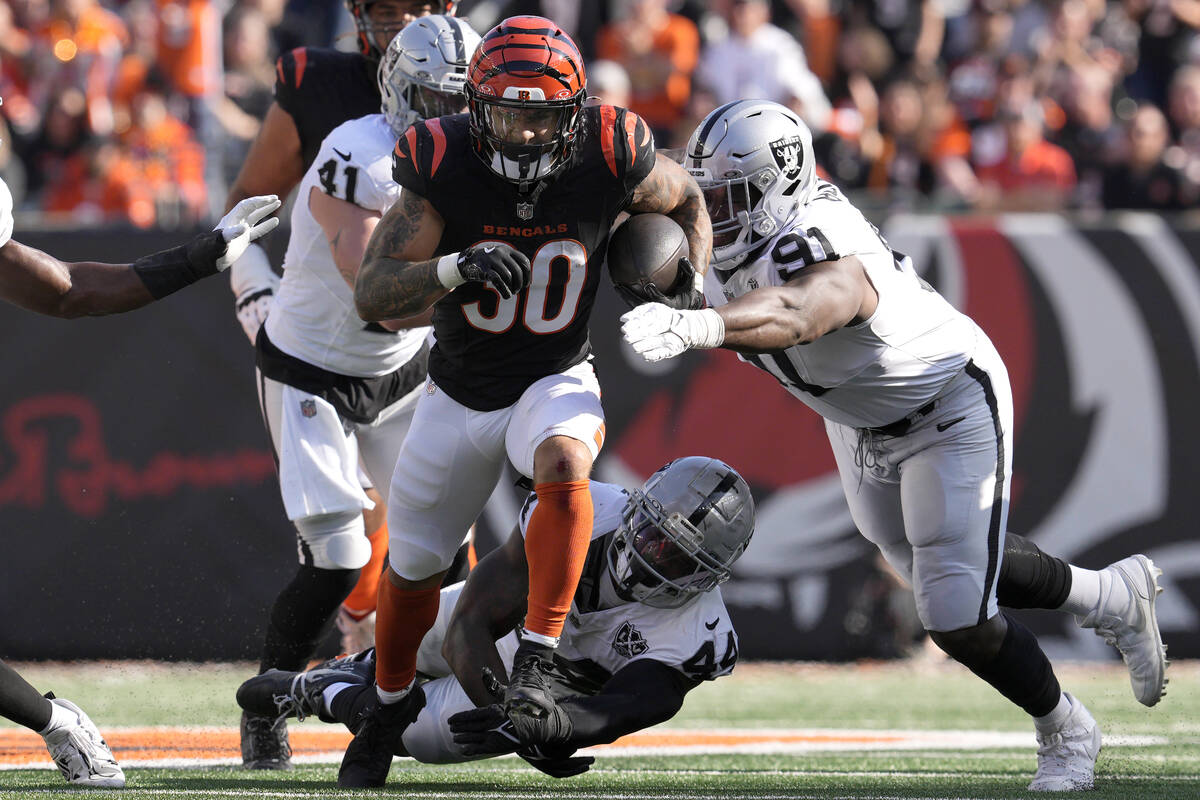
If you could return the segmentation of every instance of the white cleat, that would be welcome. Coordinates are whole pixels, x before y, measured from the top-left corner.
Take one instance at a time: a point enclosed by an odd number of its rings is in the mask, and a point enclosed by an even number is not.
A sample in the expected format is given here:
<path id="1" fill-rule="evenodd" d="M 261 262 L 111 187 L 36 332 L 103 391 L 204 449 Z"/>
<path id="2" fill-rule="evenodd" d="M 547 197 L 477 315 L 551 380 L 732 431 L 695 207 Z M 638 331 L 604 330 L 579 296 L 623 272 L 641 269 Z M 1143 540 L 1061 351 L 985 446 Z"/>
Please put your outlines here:
<path id="1" fill-rule="evenodd" d="M 1147 556 L 1137 554 L 1111 564 L 1102 571 L 1101 596 L 1098 606 L 1090 613 L 1077 619 L 1082 627 L 1091 628 L 1108 643 L 1118 649 L 1128 669 L 1134 696 L 1142 705 L 1153 706 L 1165 695 L 1167 661 L 1166 651 L 1157 622 L 1155 607 L 1157 596 L 1162 590 L 1157 581 L 1162 572 Z"/>
<path id="2" fill-rule="evenodd" d="M 78 718 L 76 724 L 56 730 L 46 735 L 44 739 L 51 756 L 66 780 L 72 784 L 85 787 L 118 789 L 125 787 L 125 776 L 104 739 L 89 717 L 79 707 L 67 700 L 51 697 L 51 702 L 75 714 Z"/>
<path id="3" fill-rule="evenodd" d="M 1050 732 L 1037 731 L 1038 752 L 1038 770 L 1028 789 L 1032 791 L 1069 791 L 1090 790 L 1094 788 L 1094 769 L 1096 759 L 1101 749 L 1102 735 L 1097 723 L 1084 706 L 1070 694 L 1065 694 L 1071 704 L 1071 712 L 1060 728 Z"/>
<path id="4" fill-rule="evenodd" d="M 361 619 L 357 619 L 349 613 L 344 605 L 339 607 L 336 623 L 341 635 L 341 652 L 349 654 L 358 653 L 375 647 L 376 612 L 372 612 Z"/>

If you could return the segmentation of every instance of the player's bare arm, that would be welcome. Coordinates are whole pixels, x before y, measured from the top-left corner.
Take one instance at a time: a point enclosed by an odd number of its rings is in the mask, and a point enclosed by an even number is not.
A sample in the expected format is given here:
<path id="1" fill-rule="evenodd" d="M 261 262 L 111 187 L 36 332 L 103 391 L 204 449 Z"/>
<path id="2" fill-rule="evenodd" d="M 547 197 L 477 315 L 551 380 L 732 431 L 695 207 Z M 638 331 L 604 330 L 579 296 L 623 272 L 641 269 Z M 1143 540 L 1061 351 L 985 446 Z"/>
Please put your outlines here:
<path id="1" fill-rule="evenodd" d="M 443 645 L 443 654 L 469 698 L 479 707 L 497 702 L 497 698 L 484 683 L 482 669 L 486 666 L 499 681 L 506 682 L 507 674 L 495 645 L 497 640 L 520 624 L 526 612 L 528 584 L 528 571 L 523 538 L 516 528 L 505 543 L 482 559 L 471 572 L 451 618 Z"/>
<path id="2" fill-rule="evenodd" d="M 354 285 L 370 237 L 381 218 L 381 213 L 329 195 L 314 186 L 310 191 L 308 201 L 310 211 L 324 232 L 337 270 L 352 290 Z M 431 314 L 426 313 L 415 317 L 384 321 L 382 326 L 392 331 L 428 325 Z"/>
<path id="3" fill-rule="evenodd" d="M 642 182 L 635 188 L 628 210 L 633 213 L 661 213 L 670 217 L 681 226 L 687 236 L 691 262 L 699 273 L 707 272 L 712 243 L 712 230 L 703 195 L 696 181 L 678 164 L 662 153 L 657 153 L 655 166 Z"/>
<path id="4" fill-rule="evenodd" d="M 426 199 L 406 189 L 399 200 L 377 224 L 369 240 L 355 284 L 355 303 L 360 317 L 369 322 L 414 316 L 424 312 L 449 291 L 438 277 L 438 260 L 432 258 L 444 227 L 443 219 Z"/>
<path id="5" fill-rule="evenodd" d="M 244 162 L 227 196 L 226 209 L 230 209 L 243 199 L 257 195 L 274 194 L 284 199 L 300 181 L 305 174 L 299 133 L 291 115 L 276 103 L 272 103 Z"/>
<path id="6" fill-rule="evenodd" d="M 773 352 L 811 342 L 832 331 L 868 318 L 878 304 L 878 297 L 861 262 L 854 256 L 837 260 L 819 263 L 806 268 L 782 286 L 761 288 L 750 292 L 715 310 L 724 322 L 725 334 L 722 347 L 745 353 Z"/>
<path id="7" fill-rule="evenodd" d="M 244 252 L 249 243 L 273 229 L 279 220 L 270 216 L 281 205 L 276 197 L 254 197 L 243 201 L 222 219 L 214 231 L 197 236 L 187 244 L 146 256 L 131 264 L 110 264 L 94 262 L 63 262 L 46 253 L 10 240 L 0 248 L 0 298 L 38 313 L 65 318 L 120 313 L 138 308 L 205 277 L 224 270 Z"/>

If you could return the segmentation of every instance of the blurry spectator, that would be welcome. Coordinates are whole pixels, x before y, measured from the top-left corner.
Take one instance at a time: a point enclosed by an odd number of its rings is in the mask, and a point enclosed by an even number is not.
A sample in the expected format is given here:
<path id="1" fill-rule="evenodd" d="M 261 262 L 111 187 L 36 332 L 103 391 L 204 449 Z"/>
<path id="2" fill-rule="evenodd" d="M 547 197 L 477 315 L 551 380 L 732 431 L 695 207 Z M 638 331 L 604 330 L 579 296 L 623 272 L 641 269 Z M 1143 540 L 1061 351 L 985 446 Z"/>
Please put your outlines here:
<path id="1" fill-rule="evenodd" d="M 216 108 L 223 95 L 220 43 L 221 37 L 219 18 L 212 0 L 156 0 L 159 8 L 158 65 L 174 93 L 168 96 L 173 114 L 191 127 L 206 151 L 218 154 L 222 152 L 224 136 L 216 115 Z M 205 175 L 212 197 L 210 212 L 218 217 L 225 190 L 224 177 L 220 158 L 209 159 Z"/>
<path id="2" fill-rule="evenodd" d="M 61 88 L 50 100 L 38 132 L 22 155 L 27 167 L 28 190 L 31 195 L 39 193 L 46 184 L 54 182 L 63 171 L 66 163 L 83 145 L 88 138 L 87 111 L 87 101 L 80 88 Z"/>
<path id="3" fill-rule="evenodd" d="M 596 56 L 594 32 L 601 30 L 610 20 L 609 7 L 611 3 L 592 0 L 508 0 L 500 3 L 504 8 L 494 21 L 497 22 L 502 18 L 517 15 L 536 15 L 551 19 L 574 39 L 587 63 Z M 491 25 L 483 25 L 479 30 L 486 31 Z"/>
<path id="4" fill-rule="evenodd" d="M 1005 141 L 1004 157 L 995 162 L 977 167 L 977 174 L 984 191 L 978 202 L 984 207 L 1008 210 L 1049 210 L 1061 208 L 1076 185 L 1075 169 L 1068 154 L 1061 148 L 1044 139 L 1044 114 L 1038 101 L 1027 101 L 1022 105 L 1005 106 L 997 115 L 997 120 L 1003 125 Z"/>
<path id="5" fill-rule="evenodd" d="M 1166 118 L 1158 108 L 1144 104 L 1134 115 L 1127 127 L 1127 147 L 1124 158 L 1110 168 L 1103 176 L 1103 200 L 1105 208 L 1126 209 L 1141 209 L 1167 211 L 1184 209 L 1195 203 L 1195 193 L 1189 191 L 1178 164 L 1168 165 L 1165 158 L 1170 140 Z"/>
<path id="6" fill-rule="evenodd" d="M 82 88 L 86 96 L 88 124 L 92 132 L 102 135 L 112 131 L 111 91 L 128 36 L 125 26 L 119 17 L 101 6 L 97 0 L 51 0 L 49 16 L 33 33 L 34 53 L 28 72 L 31 84 L 30 98 L 37 108 L 47 108 L 46 102 L 60 87 Z"/>
<path id="7" fill-rule="evenodd" d="M 155 223 L 155 208 L 149 188 L 140 177 L 137 167 L 114 142 L 94 139 L 67 161 L 63 170 L 46 192 L 42 209 L 51 215 L 67 217 L 75 223 L 92 224 L 129 222 L 139 227 L 147 227 Z"/>
<path id="8" fill-rule="evenodd" d="M 662 148 L 679 148 L 681 153 L 691 134 L 708 113 L 719 105 L 714 94 L 702 84 L 698 83 L 693 86 L 691 95 L 682 115 L 674 128 L 670 133 L 666 141 L 660 142 L 656 141 L 656 146 Z"/>
<path id="9" fill-rule="evenodd" d="M 1174 137 L 1187 155 L 1189 163 L 1188 171 L 1200 166 L 1200 66 L 1188 65 L 1178 70 L 1170 87 L 1168 108 Z M 1193 176 L 1192 180 L 1199 180 L 1200 176 Z"/>
<path id="10" fill-rule="evenodd" d="M 597 60 L 587 67 L 587 90 L 589 98 L 594 97 L 598 103 L 623 107 L 629 107 L 631 95 L 631 86 L 629 77 L 620 63 L 607 60 Z"/>
<path id="11" fill-rule="evenodd" d="M 26 67 L 32 50 L 32 41 L 28 33 L 18 26 L 12 7 L 7 3 L 0 3 L 0 97 L 4 98 L 3 114 L 18 132 L 27 135 L 35 131 L 40 121 L 40 112 L 29 99 Z"/>
<path id="12" fill-rule="evenodd" d="M 153 194 L 156 214 L 160 223 L 168 225 L 191 224 L 207 218 L 209 210 L 209 197 L 205 179 L 205 150 L 195 138 L 191 129 L 169 112 L 164 95 L 151 86 L 135 98 L 133 124 L 123 141 L 141 170 L 141 176 Z"/>
<path id="13" fill-rule="evenodd" d="M 840 7 L 840 0 L 774 0 L 773 12 L 776 23 L 794 36 L 803 46 L 809 68 L 817 75 L 824 85 L 830 85 L 835 78 L 839 43 L 841 38 L 842 24 L 835 11 L 835 4 Z M 794 18 L 794 20 L 784 20 L 783 15 Z"/>
<path id="14" fill-rule="evenodd" d="M 890 203 L 911 204 L 918 194 L 931 194 L 933 187 L 933 171 L 923 157 L 922 126 L 922 104 L 919 89 L 912 80 L 900 78 L 892 81 L 885 90 L 880 101 L 878 135 L 870 138 L 871 146 L 869 153 L 863 148 L 870 162 L 866 186 L 878 195 L 887 198 Z"/>
<path id="15" fill-rule="evenodd" d="M 122 14 L 131 36 L 131 41 L 119 63 L 112 93 L 114 112 L 114 133 L 121 135 L 127 132 L 132 122 L 132 106 L 134 98 L 141 92 L 152 75 L 157 73 L 159 23 L 157 7 L 153 0 L 131 0 L 123 7 Z"/>
<path id="16" fill-rule="evenodd" d="M 720 0 L 720 8 L 729 28 L 729 34 L 724 40 L 709 45 L 703 52 L 696 77 L 714 96 L 718 105 L 740 99 L 768 99 L 791 107 L 815 131 L 824 131 L 828 126 L 831 108 L 817 77 L 808 69 L 803 50 L 793 37 L 769 23 L 770 9 L 766 0 Z"/>
<path id="17" fill-rule="evenodd" d="M 629 107 L 645 119 L 658 138 L 662 139 L 678 120 L 690 95 L 692 73 L 696 67 L 700 47 L 699 34 L 694 23 L 684 17 L 667 12 L 667 0 L 626 0 L 626 10 L 615 22 L 602 29 L 597 38 L 596 52 L 599 58 L 618 62 L 626 69 L 632 89 L 632 98 Z"/>
<path id="18" fill-rule="evenodd" d="M 994 110 L 994 104 L 1005 61 L 1010 56 L 1013 27 L 1013 19 L 1005 0 L 975 0 L 969 18 L 971 35 L 969 54 L 950 69 L 948 74 L 950 97 L 963 121 L 969 126 L 991 119 Z"/>
<path id="19" fill-rule="evenodd" d="M 1121 146 L 1124 134 L 1115 123 L 1112 104 L 1113 80 L 1107 71 L 1094 65 L 1079 65 L 1065 74 L 1058 91 L 1065 113 L 1065 124 L 1050 138 L 1069 154 L 1075 166 L 1078 178 L 1078 185 L 1073 205 L 1091 208 L 1100 206 L 1103 177 L 1117 150 Z"/>
<path id="20" fill-rule="evenodd" d="M 878 29 L 888 38 L 893 50 L 901 61 L 923 67 L 933 64 L 941 50 L 944 31 L 944 23 L 938 0 L 848 0 L 844 18 L 848 26 L 869 25 Z"/>
<path id="21" fill-rule="evenodd" d="M 1126 0 L 1125 7 L 1130 17 L 1140 25 L 1141 33 L 1137 70 L 1125 81 L 1132 96 L 1139 100 L 1147 100 L 1161 107 L 1166 103 L 1166 91 L 1171 82 L 1176 68 L 1187 60 L 1188 51 L 1197 37 L 1196 29 L 1200 27 L 1200 0 Z"/>
<path id="22" fill-rule="evenodd" d="M 217 117 L 225 132 L 224 167 L 226 178 L 232 180 L 245 157 L 272 100 L 275 75 L 272 65 L 270 35 L 265 19 L 260 11 L 253 6 L 236 6 L 224 19 L 224 94 L 217 106 Z"/>

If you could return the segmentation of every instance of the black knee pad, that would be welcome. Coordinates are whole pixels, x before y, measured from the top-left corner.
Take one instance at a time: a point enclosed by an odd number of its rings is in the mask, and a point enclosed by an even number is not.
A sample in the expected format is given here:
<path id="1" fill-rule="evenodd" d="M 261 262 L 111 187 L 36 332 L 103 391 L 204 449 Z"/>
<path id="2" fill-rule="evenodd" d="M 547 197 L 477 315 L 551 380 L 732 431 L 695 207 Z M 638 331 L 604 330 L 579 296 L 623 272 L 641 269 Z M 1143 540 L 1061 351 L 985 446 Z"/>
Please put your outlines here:
<path id="1" fill-rule="evenodd" d="M 1067 600 L 1071 587 L 1071 574 L 1069 565 L 1061 559 L 1045 554 L 1034 543 L 1023 537 L 1012 533 L 1006 533 L 1004 553 L 997 588 L 997 598 L 999 605 L 1010 608 L 1028 608 L 1057 609 Z"/>

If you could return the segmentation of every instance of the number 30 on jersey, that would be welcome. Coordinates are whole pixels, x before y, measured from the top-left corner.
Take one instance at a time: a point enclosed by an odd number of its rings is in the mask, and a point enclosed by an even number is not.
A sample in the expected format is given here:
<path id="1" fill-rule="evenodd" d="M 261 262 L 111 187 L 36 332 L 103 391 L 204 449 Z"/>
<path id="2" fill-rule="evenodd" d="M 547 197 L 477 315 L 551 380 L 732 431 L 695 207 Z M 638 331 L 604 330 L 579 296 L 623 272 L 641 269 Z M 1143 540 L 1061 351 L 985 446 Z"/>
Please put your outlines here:
<path id="1" fill-rule="evenodd" d="M 547 242 L 542 245 L 531 260 L 531 283 L 525 290 L 507 299 L 501 299 L 497 293 L 497 306 L 493 314 L 485 315 L 478 301 L 463 305 L 463 312 L 469 324 L 476 328 L 493 333 L 502 333 L 510 329 L 520 315 L 522 324 L 533 333 L 543 335 L 556 333 L 566 328 L 575 317 L 586 281 L 587 271 L 587 254 L 581 243 L 571 238 Z M 562 293 L 562 302 L 554 312 L 548 306 L 552 277 L 557 278 L 554 288 Z M 484 241 L 477 244 L 484 246 L 497 242 Z M 557 262 L 559 270 L 552 269 Z"/>

